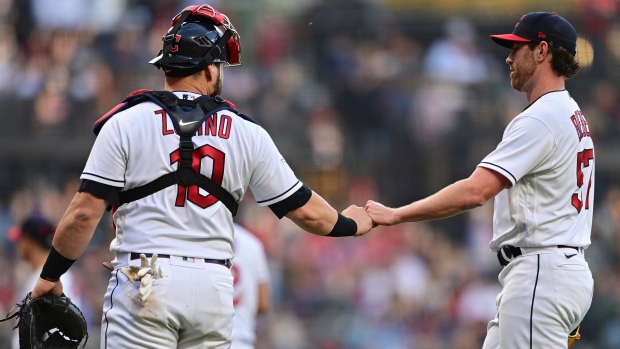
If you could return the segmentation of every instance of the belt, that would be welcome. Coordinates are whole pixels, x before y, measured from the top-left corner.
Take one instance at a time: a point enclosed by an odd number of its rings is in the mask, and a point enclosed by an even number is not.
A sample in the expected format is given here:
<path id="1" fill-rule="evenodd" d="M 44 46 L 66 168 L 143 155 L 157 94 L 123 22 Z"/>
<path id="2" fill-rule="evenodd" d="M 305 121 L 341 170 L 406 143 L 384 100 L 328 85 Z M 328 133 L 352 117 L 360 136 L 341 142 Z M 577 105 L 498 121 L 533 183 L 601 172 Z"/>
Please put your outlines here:
<path id="1" fill-rule="evenodd" d="M 230 269 L 232 265 L 232 263 L 230 259 L 209 259 L 205 258 L 201 260 L 203 260 L 207 263 L 219 264 L 224 266 Z M 130 254 L 130 260 L 140 259 L 140 253 L 132 252 Z M 169 259 L 171 255 L 163 254 L 158 254 L 158 258 L 165 258 Z M 152 257 L 153 253 L 144 253 L 144 255 L 148 258 Z M 192 258 L 190 257 L 181 257 L 184 258 Z"/>
<path id="2" fill-rule="evenodd" d="M 501 266 L 505 266 L 509 264 L 512 260 L 519 256 L 523 254 L 521 248 L 509 245 L 504 245 L 497 253 L 497 257 L 499 262 Z M 578 247 L 563 245 L 557 245 L 558 248 L 570 248 L 578 251 L 581 249 Z"/>

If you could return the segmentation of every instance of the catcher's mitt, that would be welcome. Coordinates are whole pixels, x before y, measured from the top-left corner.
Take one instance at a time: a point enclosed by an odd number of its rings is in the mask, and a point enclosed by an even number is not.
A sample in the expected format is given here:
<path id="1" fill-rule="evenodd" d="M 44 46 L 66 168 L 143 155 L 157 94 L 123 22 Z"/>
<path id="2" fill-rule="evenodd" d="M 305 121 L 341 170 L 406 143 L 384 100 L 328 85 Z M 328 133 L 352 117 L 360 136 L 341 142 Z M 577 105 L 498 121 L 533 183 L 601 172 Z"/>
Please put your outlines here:
<path id="1" fill-rule="evenodd" d="M 57 296 L 48 295 L 32 299 L 29 292 L 22 302 L 16 305 L 17 310 L 14 314 L 9 313 L 3 321 L 18 317 L 18 322 L 14 329 L 18 327 L 20 349 L 42 349 L 47 348 L 76 349 L 85 337 L 84 347 L 88 338 L 87 325 L 84 317 L 79 308 L 65 295 Z"/>

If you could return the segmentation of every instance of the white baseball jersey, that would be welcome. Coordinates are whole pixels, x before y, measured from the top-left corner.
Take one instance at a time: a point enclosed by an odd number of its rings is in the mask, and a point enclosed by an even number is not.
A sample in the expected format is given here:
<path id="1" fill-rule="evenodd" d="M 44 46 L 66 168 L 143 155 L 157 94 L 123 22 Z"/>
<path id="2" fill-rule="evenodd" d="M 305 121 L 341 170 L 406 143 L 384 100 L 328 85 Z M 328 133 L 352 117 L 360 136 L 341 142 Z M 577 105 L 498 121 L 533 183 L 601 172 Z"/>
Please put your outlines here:
<path id="1" fill-rule="evenodd" d="M 227 208 L 213 196 L 194 185 L 187 188 L 174 185 L 144 198 L 121 206 L 114 213 L 113 217 L 116 228 L 116 237 L 111 244 L 111 252 L 122 252 L 154 253 L 214 259 L 232 259 L 234 250 L 232 217 Z M 278 151 L 272 140 L 263 128 L 242 118 L 230 111 L 224 110 L 212 115 L 205 120 L 193 138 L 194 148 L 194 162 L 200 162 L 200 172 L 213 180 L 232 194 L 235 199 L 241 200 L 249 185 L 260 207 L 284 200 L 303 186 Z M 170 117 L 156 103 L 144 102 L 119 113 L 105 123 L 95 142 L 81 178 L 128 190 L 148 183 L 167 173 L 176 171 L 179 161 L 179 137 L 175 132 Z M 174 92 L 178 97 L 195 99 L 199 94 L 183 92 Z"/>
<path id="2" fill-rule="evenodd" d="M 259 239 L 238 224 L 234 224 L 235 234 L 234 238 L 235 242 L 235 257 L 233 263 L 232 271 L 234 279 L 234 299 L 235 315 L 233 320 L 232 349 L 236 349 L 237 346 L 252 347 L 255 341 L 255 326 L 258 307 L 258 286 L 262 283 L 268 283 L 270 278 L 267 261 L 263 246 Z"/>
<path id="3" fill-rule="evenodd" d="M 494 170 L 510 180 L 512 187 L 499 193 L 495 198 L 494 211 L 494 232 L 490 247 L 495 252 L 505 245 L 521 247 L 543 247 L 561 245 L 587 247 L 590 243 L 594 186 L 594 150 L 587 123 L 577 104 L 565 90 L 550 92 L 542 96 L 512 120 L 505 130 L 502 140 L 495 150 L 478 165 Z"/>

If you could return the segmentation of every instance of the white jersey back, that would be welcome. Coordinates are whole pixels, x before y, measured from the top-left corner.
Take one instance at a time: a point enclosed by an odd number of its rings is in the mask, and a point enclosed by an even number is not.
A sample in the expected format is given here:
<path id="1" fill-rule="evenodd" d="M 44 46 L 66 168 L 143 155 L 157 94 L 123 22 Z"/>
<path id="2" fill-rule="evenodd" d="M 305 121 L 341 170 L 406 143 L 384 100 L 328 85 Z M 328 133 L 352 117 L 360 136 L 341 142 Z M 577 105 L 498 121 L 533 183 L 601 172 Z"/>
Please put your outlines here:
<path id="1" fill-rule="evenodd" d="M 505 245 L 521 247 L 542 247 L 560 245 L 586 247 L 590 245 L 594 183 L 594 150 L 587 123 L 577 104 L 566 90 L 549 92 L 542 96 L 512 120 L 505 130 L 502 140 L 496 149 L 478 165 L 494 170 L 510 180 L 513 186 L 496 196 L 494 210 L 494 235 L 489 247 L 494 251 Z"/>
<path id="2" fill-rule="evenodd" d="M 263 246 L 259 239 L 238 224 L 234 224 L 235 234 L 235 256 L 232 269 L 234 280 L 234 299 L 235 315 L 233 319 L 233 332 L 232 336 L 234 349 L 236 342 L 243 343 L 247 345 L 253 344 L 256 337 L 255 332 L 255 328 L 258 305 L 258 285 L 261 283 L 268 283 L 270 278 L 267 261 Z"/>
<path id="3" fill-rule="evenodd" d="M 111 244 L 111 252 L 130 252 L 166 254 L 201 258 L 228 259 L 233 257 L 233 236 L 232 215 L 222 203 L 196 186 L 185 187 L 173 185 L 142 199 L 125 204 L 115 210 L 113 217 L 116 228 L 116 237 Z M 197 165 L 201 173 L 218 183 L 239 201 L 250 186 L 258 205 L 265 206 L 278 202 L 290 196 L 302 186 L 264 129 L 227 110 L 212 115 L 205 120 L 193 138 L 194 148 L 194 169 Z M 81 178 L 119 187 L 125 190 L 147 184 L 163 175 L 176 170 L 179 162 L 179 136 L 175 133 L 170 117 L 156 103 L 144 102 L 117 114 L 105 123 L 94 144 Z M 195 98 L 200 95 L 184 92 L 174 92 L 180 98 Z"/>

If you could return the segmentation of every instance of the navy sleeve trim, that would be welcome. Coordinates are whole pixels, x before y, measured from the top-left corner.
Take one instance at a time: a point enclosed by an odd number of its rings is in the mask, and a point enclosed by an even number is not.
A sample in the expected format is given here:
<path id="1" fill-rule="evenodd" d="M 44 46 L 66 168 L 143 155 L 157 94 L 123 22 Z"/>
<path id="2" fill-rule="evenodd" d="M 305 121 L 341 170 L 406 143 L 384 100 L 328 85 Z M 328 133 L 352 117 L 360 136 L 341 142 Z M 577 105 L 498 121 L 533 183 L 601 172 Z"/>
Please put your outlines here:
<path id="1" fill-rule="evenodd" d="M 264 200 L 257 201 L 258 204 L 265 202 L 271 201 L 280 197 L 286 194 L 287 193 L 299 183 L 299 181 L 298 180 L 295 184 L 285 191 L 279 195 L 276 196 L 268 199 Z"/>
<path id="2" fill-rule="evenodd" d="M 517 181 L 513 174 L 509 171 L 502 167 L 492 163 L 486 162 L 481 162 L 481 163 L 490 165 L 498 168 L 504 171 L 512 177 L 515 183 L 517 182 Z"/>
<path id="3" fill-rule="evenodd" d="M 87 172 L 83 172 L 83 174 L 84 174 L 100 178 L 107 180 L 107 181 L 116 182 L 123 184 L 124 184 L 124 181 L 122 180 L 116 180 L 105 177 L 92 173 Z"/>
<path id="4" fill-rule="evenodd" d="M 286 214 L 296 209 L 305 205 L 310 199 L 312 195 L 312 191 L 304 185 L 289 197 L 281 201 L 271 205 L 269 207 L 279 219 L 283 218 Z"/>
<path id="5" fill-rule="evenodd" d="M 117 205 L 118 201 L 118 193 L 120 188 L 108 185 L 87 179 L 83 179 L 77 192 L 83 192 L 85 191 L 101 199 L 105 200 L 108 204 L 107 210 L 110 211 L 113 205 Z"/>

